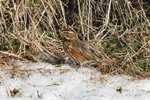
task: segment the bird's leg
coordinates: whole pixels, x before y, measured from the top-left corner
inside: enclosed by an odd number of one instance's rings
[[[77,67],[76,66],[76,71],[78,71],[81,66],[82,69],[82,65],[77,63],[76,65]]]
[[[81,67],[80,64],[76,64],[77,68],[76,66],[76,70],[77,72],[80,67]]]

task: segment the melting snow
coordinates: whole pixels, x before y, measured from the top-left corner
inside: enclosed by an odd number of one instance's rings
[[[75,68],[68,66],[70,65],[65,64],[60,67],[55,67],[55,66],[48,63],[41,62],[35,63],[26,63],[18,61],[14,62],[19,67],[17,71],[15,72],[1,71],[0,74],[0,100],[150,100],[150,79],[136,80],[128,76],[122,75],[103,75],[95,69],[93,68],[84,68],[84,67],[78,71],[75,70]],[[19,91],[12,99],[10,91],[14,90],[15,89],[19,90]],[[25,71],[20,71],[20,70],[24,70]]]

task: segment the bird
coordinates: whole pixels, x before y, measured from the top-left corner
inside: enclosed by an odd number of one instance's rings
[[[64,51],[69,57],[79,65],[77,68],[77,69],[81,67],[85,64],[88,64],[92,66],[96,67],[100,65],[102,65],[102,63],[104,60],[105,58],[105,61],[107,57],[107,61],[104,62],[109,63],[111,63],[108,61],[110,61],[108,57],[104,54],[103,54],[94,47],[95,46],[91,44],[86,41],[83,41],[78,38],[77,33],[74,29],[70,28],[66,28],[60,31],[62,39],[62,43]]]

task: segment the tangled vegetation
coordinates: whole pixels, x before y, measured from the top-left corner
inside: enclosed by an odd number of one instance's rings
[[[0,3],[0,61],[1,65],[7,65],[7,58],[10,57],[17,59],[33,61],[38,61],[39,57],[38,56],[39,52],[45,52],[55,59],[64,59],[64,53],[61,42],[61,37],[59,31],[66,27],[71,27],[75,29],[78,33],[79,38],[84,41],[88,41],[93,43],[100,50],[108,55],[112,59],[114,59],[119,67],[118,69],[123,73],[132,75],[149,76],[150,68],[150,21],[149,23],[150,15],[150,3],[145,0],[2,0]],[[105,72],[110,72],[109,70]],[[106,69],[110,68],[103,68]]]

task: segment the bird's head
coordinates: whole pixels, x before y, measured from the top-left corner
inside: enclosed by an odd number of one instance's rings
[[[65,28],[67,29],[64,29],[60,32],[63,38],[70,41],[76,39],[77,39],[77,35],[75,31],[74,30],[70,28]]]

